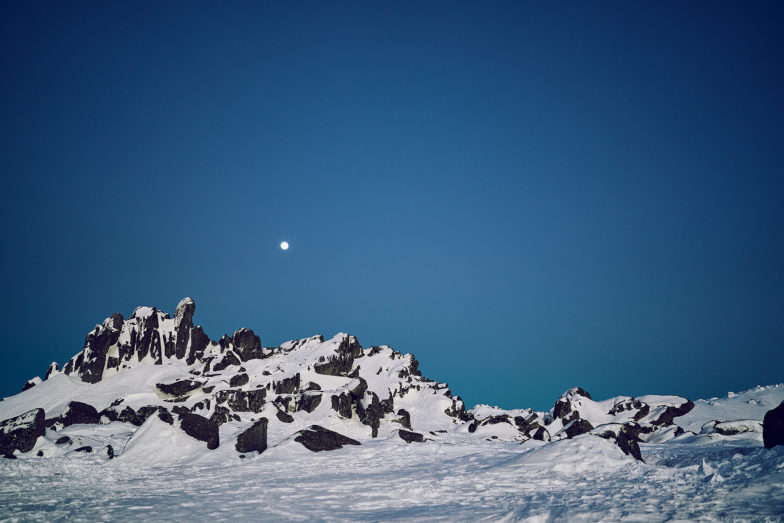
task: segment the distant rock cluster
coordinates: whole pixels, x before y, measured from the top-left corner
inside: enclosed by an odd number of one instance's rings
[[[376,438],[392,438],[404,445],[460,438],[473,441],[552,441],[580,436],[602,438],[614,443],[623,453],[642,461],[639,443],[665,441],[686,433],[676,420],[694,409],[694,402],[676,396],[620,397],[598,402],[579,386],[566,391],[548,412],[535,412],[530,409],[506,410],[480,405],[469,411],[447,385],[424,378],[413,355],[397,352],[386,346],[363,348],[355,337],[341,333],[329,340],[319,336],[289,341],[277,347],[263,347],[259,335],[244,327],[213,342],[193,321],[195,302],[187,297],[176,306],[174,318],[153,307],[138,307],[127,321],[120,313],[112,314],[87,335],[84,348],[66,363],[61,373],[58,363],[51,363],[43,380],[37,377],[25,383],[21,394],[3,402],[14,415],[0,422],[0,454],[9,458],[31,454],[48,457],[78,452],[113,459],[131,442],[148,437],[142,427],[165,427],[204,445],[202,453],[227,448],[241,457],[263,453],[271,446],[296,444],[312,452],[330,451],[362,444]],[[764,427],[754,420],[717,421],[702,430],[726,435],[745,431],[764,433],[766,447],[783,444],[784,403],[765,417]],[[117,424],[110,442],[97,427]]]

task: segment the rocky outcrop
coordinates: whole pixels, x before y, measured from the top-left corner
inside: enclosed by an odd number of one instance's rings
[[[241,453],[246,453],[255,451],[261,453],[265,451],[267,447],[267,436],[268,418],[261,418],[238,436],[235,446],[236,450]]]
[[[317,425],[313,425],[307,429],[299,431],[297,436],[295,437],[295,441],[300,443],[308,449],[314,452],[326,451],[339,449],[346,445],[361,445],[358,441],[345,436]]]
[[[231,389],[217,392],[215,396],[216,403],[221,404],[226,403],[229,408],[236,412],[252,412],[257,413],[262,411],[265,402],[266,389],[259,389],[250,391],[236,390]]]
[[[76,401],[70,401],[67,405],[62,414],[58,417],[51,420],[46,420],[49,425],[57,425],[61,427],[67,427],[76,424],[95,424],[99,423],[100,417],[98,411],[92,406],[88,404]]]
[[[156,385],[159,390],[165,394],[176,396],[182,396],[197,389],[203,385],[203,383],[195,380],[180,380],[169,384],[160,383]]]
[[[766,449],[770,449],[779,445],[784,445],[784,401],[779,406],[766,412],[763,421],[763,442]]]
[[[422,434],[402,429],[398,431],[398,436],[402,439],[408,443],[417,442],[424,442],[424,437]]]
[[[175,313],[174,332],[176,341],[171,348],[167,347],[167,351],[166,358],[174,357],[178,359],[185,358],[191,335],[191,331],[193,327],[192,318],[195,311],[195,302],[189,296],[181,300],[177,305]]]
[[[185,433],[196,439],[207,443],[207,448],[211,450],[219,447],[219,429],[218,425],[209,419],[196,414],[179,414],[180,426]]]
[[[13,458],[15,450],[24,453],[33,449],[38,438],[45,434],[45,414],[43,409],[33,409],[15,417],[0,422],[0,455],[6,457]]]

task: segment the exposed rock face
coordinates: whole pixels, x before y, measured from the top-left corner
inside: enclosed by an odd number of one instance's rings
[[[101,380],[109,348],[116,344],[120,336],[124,320],[121,314],[115,313],[105,320],[102,325],[97,325],[93,331],[86,338],[84,351],[66,366],[66,374],[77,371],[81,379],[88,383],[95,383]],[[69,368],[72,363],[73,367]]]
[[[691,411],[694,407],[694,403],[688,399],[686,402],[678,406],[668,406],[656,419],[651,421],[652,425],[666,426],[672,424],[675,417],[681,416]]]
[[[345,445],[361,445],[358,441],[342,435],[338,433],[317,425],[313,425],[307,429],[299,431],[298,436],[294,439],[309,450],[316,452],[334,450],[341,448]]]
[[[767,412],[764,417],[763,424],[763,440],[765,448],[770,449],[779,445],[784,445],[784,401],[779,406]]]
[[[638,438],[640,431],[639,426],[620,424],[613,424],[611,425],[603,425],[595,429],[592,433],[608,440],[613,440],[624,453],[633,457],[639,461],[643,461],[638,442]]]
[[[71,401],[61,415],[54,420],[64,427],[76,424],[98,424],[100,417],[97,410],[91,405],[76,401]]]
[[[202,386],[204,383],[193,380],[181,380],[168,384],[164,384],[160,383],[155,386],[163,393],[175,396],[182,396]]]
[[[252,390],[254,391],[232,390],[227,390],[218,392],[215,397],[218,404],[226,402],[229,408],[236,412],[252,412],[257,413],[262,411],[265,402],[264,400],[266,393],[265,389]]]
[[[44,380],[47,380],[52,376],[60,373],[60,368],[57,362],[52,362],[48,368],[45,374]]]
[[[262,418],[238,436],[235,447],[238,452],[242,453],[246,453],[254,451],[261,453],[267,448],[267,436],[268,418]]]
[[[422,434],[402,429],[398,431],[399,437],[408,443],[417,442],[424,442],[424,437]]]
[[[34,448],[37,439],[45,434],[45,414],[43,409],[34,409],[17,416],[0,422],[0,455],[7,457],[13,457],[14,451],[24,452],[28,452]]]
[[[594,428],[591,423],[586,420],[580,419],[576,419],[568,424],[563,430],[567,437],[570,439],[578,435],[583,434],[590,432]]]
[[[196,439],[207,443],[207,448],[211,450],[219,447],[219,429],[218,425],[209,419],[196,414],[180,414],[180,426],[185,433]]]
[[[232,376],[229,383],[231,387],[241,387],[249,382],[249,376],[245,373]]]
[[[187,297],[181,300],[176,307],[174,328],[176,337],[173,351],[170,349],[166,355],[168,357],[175,357],[182,360],[185,356],[193,326],[192,319],[195,309],[195,303],[191,298]]]

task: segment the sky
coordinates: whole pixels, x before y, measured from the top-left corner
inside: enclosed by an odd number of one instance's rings
[[[244,326],[254,329],[266,347],[319,333],[350,332],[365,346],[386,344],[417,357],[425,377],[447,382],[467,403],[547,410],[564,390],[579,385],[599,399],[620,395],[667,394],[703,398],[784,381],[784,39],[784,5],[779,2],[203,2],[11,2],[0,2],[0,198],[2,281],[0,287],[0,397],[18,393],[26,380],[79,352],[89,331],[114,311],[128,317],[137,305],[152,305],[171,313],[184,295],[196,300],[195,320],[213,340]]]

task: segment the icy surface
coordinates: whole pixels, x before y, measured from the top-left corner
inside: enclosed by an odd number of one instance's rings
[[[3,518],[30,520],[72,519],[77,521],[175,520],[362,520],[518,520],[532,518],[543,521],[612,520],[664,521],[670,519],[707,520],[744,518],[780,520],[784,511],[784,446],[768,451],[762,448],[733,443],[709,446],[684,443],[643,446],[647,463],[633,462],[605,440],[585,436],[544,446],[508,444],[408,444],[382,440],[327,453],[272,452],[237,463],[210,466],[140,467],[127,460],[100,461],[90,456],[78,459],[67,456],[45,460],[0,460],[0,504]]]

